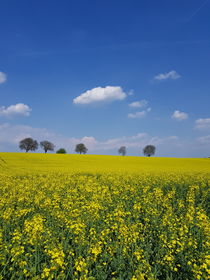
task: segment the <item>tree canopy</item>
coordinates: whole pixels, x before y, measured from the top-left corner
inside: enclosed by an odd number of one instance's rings
[[[144,147],[143,151],[144,155],[148,156],[149,157],[155,154],[156,148],[154,145],[148,145]]]
[[[55,145],[54,144],[50,142],[45,140],[45,141],[40,142],[40,146],[45,152],[46,154],[47,152],[48,151],[54,151]]]
[[[65,149],[63,148],[61,148],[57,150],[56,153],[59,154],[66,154],[67,153]]]
[[[75,148],[75,152],[82,154],[80,153],[86,154],[88,150],[84,144],[82,143],[78,143],[80,144],[77,144]]]
[[[26,152],[30,151],[34,151],[38,149],[38,142],[35,140],[31,138],[26,138],[22,140],[19,143],[19,147],[21,150],[25,150]]]
[[[125,156],[126,152],[126,147],[125,146],[121,146],[118,151],[118,153],[122,155],[123,156]]]

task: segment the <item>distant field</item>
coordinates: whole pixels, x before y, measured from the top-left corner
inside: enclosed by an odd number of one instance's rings
[[[203,172],[210,173],[210,159],[190,159],[168,158],[145,157],[113,156],[87,155],[54,154],[12,153],[0,153],[0,171],[13,174],[31,173],[42,172],[40,173],[57,172],[100,172],[124,172],[129,173],[156,172]]]
[[[5,280],[44,279],[69,280],[179,280],[210,279],[210,218],[210,159],[186,159],[83,155],[32,154],[18,153],[0,153],[0,279]]]

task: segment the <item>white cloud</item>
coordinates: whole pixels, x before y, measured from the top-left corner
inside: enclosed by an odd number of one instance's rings
[[[3,147],[7,147],[8,151],[11,151],[13,146],[13,151],[18,150],[18,145],[19,141],[26,137],[31,137],[37,140],[38,142],[42,140],[48,140],[52,142],[56,145],[56,150],[60,147],[64,147],[69,153],[74,153],[75,148],[76,144],[80,143],[84,143],[88,149],[88,153],[111,154],[116,154],[120,146],[126,146],[130,154],[138,155],[142,155],[142,149],[148,144],[152,144],[157,147],[157,151],[160,155],[168,152],[169,155],[177,150],[179,151],[179,139],[175,136],[171,136],[162,138],[157,136],[153,137],[144,132],[129,136],[124,136],[117,138],[110,138],[106,140],[101,141],[92,136],[85,136],[80,138],[66,137],[49,132],[47,129],[37,128],[33,128],[29,126],[23,126],[19,125],[17,126],[7,125],[4,129],[0,130],[0,145],[3,151]],[[9,141],[10,146],[7,146]]]
[[[201,144],[205,144],[209,145],[210,143],[210,135],[206,135],[208,136],[203,136],[198,138],[197,141]]]
[[[180,78],[182,76],[180,75],[175,71],[173,70],[167,73],[163,73],[159,74],[154,77],[155,80],[163,80],[170,79],[175,80]]]
[[[34,128],[30,126],[24,125],[13,125],[6,123],[2,123],[4,124],[0,124],[0,145],[4,145],[5,147],[9,144],[18,150],[18,144],[20,140],[27,137],[31,137],[37,140],[38,142],[42,140],[47,140],[51,141],[55,144],[57,148],[62,147],[66,148],[69,152],[74,153],[75,145],[79,143],[83,143],[88,147],[89,152],[100,151],[100,152],[114,150],[118,149],[120,146],[124,145],[128,148],[141,148],[148,144],[160,145],[168,141],[176,141],[178,138],[175,136],[171,136],[166,138],[154,137],[149,136],[147,133],[139,133],[135,135],[131,136],[125,136],[117,138],[111,138],[104,141],[98,140],[92,136],[85,136],[80,138],[70,137],[66,137],[61,135],[57,135],[44,128]]]
[[[98,142],[96,149],[109,150],[116,149],[120,147],[121,146],[125,146],[128,148],[138,148],[142,146],[148,141],[148,137],[149,137],[147,133],[138,133],[137,135],[131,136],[125,136],[118,138],[112,138],[107,140],[103,142]]]
[[[30,126],[24,125],[13,125],[6,123],[2,123],[4,124],[0,124],[0,143],[8,143],[16,145],[22,139],[28,137],[33,137],[37,138],[41,137],[41,140],[45,140],[45,138],[51,137],[55,134],[50,133],[47,129],[39,128],[34,128]]]
[[[29,106],[22,103],[17,103],[19,104],[11,105],[7,107],[4,106],[0,107],[0,116],[8,117],[19,116],[29,116],[32,109]]]
[[[94,150],[98,144],[98,142],[94,137],[90,136],[85,136],[81,138],[62,138],[61,136],[59,142],[63,143],[63,146],[66,146],[71,150],[75,148],[76,144],[80,143],[84,143],[87,146],[88,150]]]
[[[79,96],[73,99],[73,103],[76,104],[88,104],[106,102],[111,102],[117,100],[121,100],[125,99],[127,95],[126,94],[122,89],[121,87],[115,86],[107,86],[105,87],[100,87],[94,88],[83,93]]]
[[[146,109],[148,110],[138,111],[140,112],[130,113],[128,114],[128,118],[133,118],[131,119],[136,118],[142,118],[146,116],[149,111],[150,113],[151,109],[151,108]]]
[[[62,138],[56,139],[60,144],[66,147],[71,151],[74,151],[75,145],[79,143],[84,143],[87,147],[89,151],[90,152],[99,151],[103,153],[103,151],[117,150],[119,147],[124,145],[128,148],[142,148],[146,145],[148,144],[161,145],[165,143],[167,141],[173,142],[178,141],[178,137],[176,136],[171,136],[164,138],[156,137],[152,137],[148,135],[149,134],[143,132],[132,136],[125,136],[117,138],[111,138],[104,141],[97,140],[97,139],[92,136],[85,136],[81,138]]]
[[[141,111],[139,112],[133,113],[129,113],[128,116],[128,118],[141,118],[145,117],[146,113],[146,111]]]
[[[129,96],[133,96],[134,94],[134,90],[132,88],[128,93]]]
[[[134,108],[141,108],[147,106],[148,102],[147,100],[139,100],[141,101],[136,101],[129,104],[129,107]]]
[[[180,110],[175,110],[171,117],[173,119],[180,121],[188,119],[188,114],[184,112],[178,111]]]
[[[205,118],[205,119],[203,118],[199,118],[201,119],[197,119],[195,122],[195,128],[198,129],[202,130],[206,130],[210,129],[210,118]]]
[[[0,84],[6,82],[7,78],[7,75],[5,73],[1,72],[0,73]]]
[[[151,144],[155,145],[157,148],[156,156],[185,157],[201,157],[210,156],[209,147],[210,135],[196,139],[185,140],[173,135],[166,137],[152,136],[144,132],[129,136],[125,136],[117,138],[112,138],[102,141],[91,136],[87,136],[79,138],[66,137],[62,135],[56,134],[44,128],[34,128],[30,126],[22,125],[13,125],[6,123],[0,124],[0,148],[2,152],[14,152],[19,151],[18,145],[20,140],[27,137],[31,137],[39,142],[43,140],[48,140],[55,144],[57,149],[64,146],[68,153],[74,153],[75,145],[82,142],[86,145],[90,154],[116,154],[120,146],[126,146],[128,150],[128,154],[137,156],[142,155],[142,150],[146,145]]]

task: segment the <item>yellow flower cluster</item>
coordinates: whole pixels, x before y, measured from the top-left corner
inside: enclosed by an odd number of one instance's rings
[[[209,198],[210,173],[203,171],[174,172],[165,170],[158,170],[148,173],[148,166],[146,172],[143,167],[141,174],[118,171],[112,172],[84,172],[73,171],[69,173],[49,170],[48,174],[33,171],[29,174],[15,174],[9,171],[0,173],[0,279],[50,279],[62,280],[66,279],[81,280],[126,279],[124,280],[195,279],[206,280],[210,278],[210,239]]]

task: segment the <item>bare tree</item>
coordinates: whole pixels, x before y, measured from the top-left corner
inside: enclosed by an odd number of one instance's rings
[[[84,144],[82,143],[78,144],[77,144],[75,148],[75,152],[79,153],[82,154],[80,153],[86,154],[88,150]]]
[[[148,156],[149,157],[152,155],[154,155],[156,150],[156,147],[152,145],[148,145],[144,147],[143,151],[144,155]]]
[[[46,154],[47,152],[48,151],[54,151],[55,145],[54,144],[50,142],[45,140],[45,141],[40,142],[40,146],[45,152]]]
[[[125,156],[126,152],[126,147],[125,146],[121,146],[118,151],[118,153],[122,155],[123,156]]]
[[[35,140],[31,138],[26,138],[22,140],[19,143],[19,147],[21,150],[25,150],[26,152],[30,151],[34,151],[38,149],[38,142]]]

